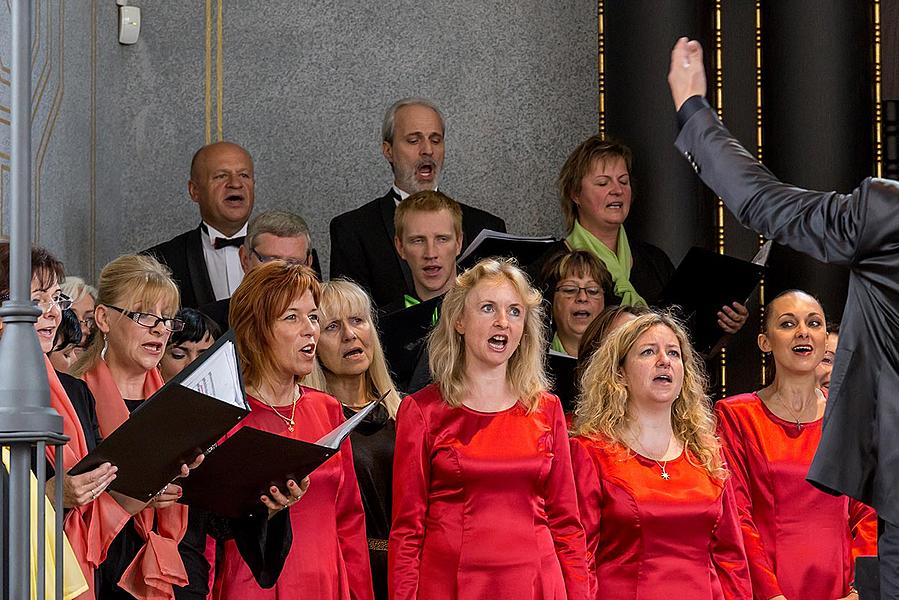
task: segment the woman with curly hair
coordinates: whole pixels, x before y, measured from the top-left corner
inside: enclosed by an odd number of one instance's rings
[[[548,392],[543,366],[545,343],[540,293],[531,288],[521,270],[510,262],[486,258],[458,277],[443,302],[440,318],[429,340],[430,367],[435,383],[404,399],[398,413],[394,470],[393,515],[388,562],[390,596],[395,599],[464,600],[481,598],[531,600],[586,597],[587,583],[583,530],[578,520],[576,495],[563,412],[559,400]]]
[[[746,599],[752,597],[748,569],[732,491],[717,442],[710,403],[705,393],[705,378],[683,329],[672,317],[654,312],[642,315],[616,329],[590,360],[583,375],[581,399],[576,410],[572,454],[579,499],[579,508],[586,535],[593,592],[595,598],[639,598],[645,600],[674,598]]]

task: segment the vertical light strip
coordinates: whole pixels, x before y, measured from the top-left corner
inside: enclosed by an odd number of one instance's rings
[[[715,0],[714,11],[715,74],[715,99],[716,109],[720,118],[724,119],[723,88],[723,42],[722,7],[721,0]],[[725,254],[725,206],[723,200],[718,196],[716,211],[716,249],[719,254]],[[721,397],[727,397],[727,353],[726,348],[721,348],[719,355],[718,366],[719,370],[720,392]]]
[[[223,4],[222,0],[217,0],[216,44],[216,141],[223,141],[223,110],[222,106],[223,92],[223,57],[222,53],[223,29],[222,17],[223,9]]]
[[[883,163],[882,116],[882,101],[881,90],[882,76],[881,47],[882,37],[880,7],[880,0],[873,0],[873,38],[874,112],[874,172],[877,177],[882,177]]]
[[[205,144],[212,143],[212,39],[212,8],[211,4],[212,0],[206,0],[205,5],[205,85],[204,89],[205,97]]]
[[[604,0],[598,0],[598,87],[599,95],[598,99],[599,103],[599,134],[603,139],[605,136],[605,51],[604,28]]]
[[[90,282],[96,282],[96,233],[97,226],[96,209],[96,151],[97,139],[96,116],[97,64],[97,0],[91,0],[91,53],[90,76],[90,203],[89,226],[89,253],[90,257],[89,272]]]
[[[756,156],[760,162],[763,158],[762,101],[762,34],[761,11],[761,0],[756,0],[755,7],[755,38],[756,72],[755,76],[756,92]],[[759,285],[760,326],[764,326],[766,317],[765,311],[766,299],[765,279],[763,275]],[[761,369],[761,383],[763,387],[767,385],[768,376],[764,352],[760,351]],[[759,247],[765,242],[764,237],[760,235],[758,239]]]

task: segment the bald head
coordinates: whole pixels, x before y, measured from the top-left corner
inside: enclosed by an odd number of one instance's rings
[[[254,204],[254,186],[255,182],[253,161],[249,153],[239,145],[229,142],[218,142],[204,146],[196,152],[191,162],[191,173],[188,188],[191,199],[198,204],[203,221],[227,236],[235,234],[246,224]]]

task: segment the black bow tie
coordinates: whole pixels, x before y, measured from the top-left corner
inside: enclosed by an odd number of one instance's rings
[[[218,237],[213,240],[213,245],[216,250],[221,249],[227,247],[239,247],[243,245],[245,240],[245,236],[237,236],[239,237],[227,238],[222,238]]]
[[[245,236],[237,236],[239,237],[227,238],[217,237],[213,238],[212,242],[214,249],[218,250],[227,247],[238,247],[242,246],[245,240]],[[210,235],[209,231],[205,223],[201,223],[200,227],[202,231],[208,235]]]

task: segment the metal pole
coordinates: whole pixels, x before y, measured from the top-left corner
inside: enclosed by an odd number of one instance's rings
[[[0,443],[10,445],[8,568],[10,597],[26,599],[30,597],[30,532],[31,514],[30,474],[32,442],[16,438],[15,434],[30,434],[32,439],[45,436],[50,432],[62,433],[62,419],[49,405],[49,390],[44,362],[33,326],[41,311],[30,303],[31,199],[31,3],[27,0],[11,0],[11,53],[10,214],[10,298],[0,308],[4,326],[0,344]],[[45,574],[39,573],[41,581]]]

